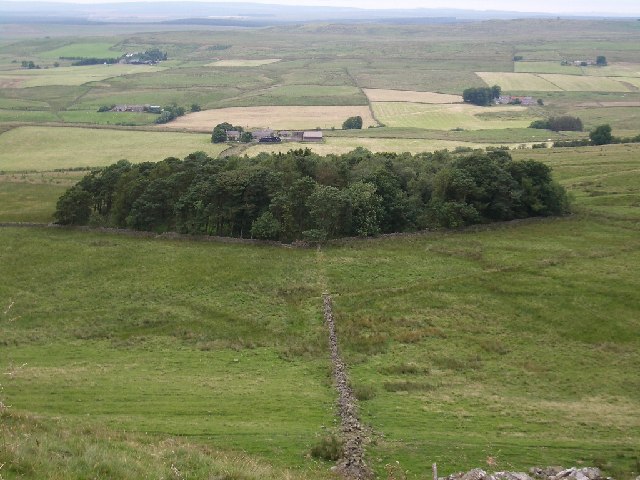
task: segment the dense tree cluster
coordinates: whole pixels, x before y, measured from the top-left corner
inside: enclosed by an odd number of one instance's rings
[[[536,120],[530,124],[530,128],[551,130],[556,132],[563,131],[583,131],[583,124],[580,118],[565,115],[552,117],[545,120]]]
[[[361,116],[353,116],[355,117],[350,117],[346,120],[343,122],[342,127],[344,129],[362,129],[363,124],[363,120]]]
[[[185,114],[185,110],[184,107],[178,106],[174,103],[163,108],[161,113],[155,121],[156,124],[162,124],[170,122],[176,118]]]
[[[514,162],[506,151],[477,151],[464,155],[441,152],[417,154],[374,154],[361,148],[344,155],[318,156],[308,149],[250,157],[209,158],[204,152],[196,152],[183,159],[169,158],[157,163],[132,164],[124,160],[105,168],[91,172],[59,199],[55,216],[59,224],[93,224],[153,231],[164,231],[293,241],[299,239],[320,240],[354,235],[369,236],[381,233],[412,231],[425,228],[456,227],[477,223],[561,214],[568,210],[565,190],[552,180],[549,167],[537,161]]]
[[[486,87],[468,88],[463,91],[463,98],[464,102],[480,106],[486,106],[491,104],[496,99],[500,97],[501,93],[501,86],[495,85],[492,87]]]

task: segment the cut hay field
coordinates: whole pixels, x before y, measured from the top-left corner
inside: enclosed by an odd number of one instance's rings
[[[408,91],[400,90],[370,89],[362,89],[370,102],[406,102],[432,104],[440,104],[463,103],[462,96],[429,92]]]
[[[376,102],[371,105],[377,119],[386,126],[393,127],[409,127],[438,130],[449,130],[459,128],[467,130],[514,128],[526,128],[535,117],[526,107],[514,106],[503,106],[481,107],[467,104],[433,105],[403,102]]]
[[[134,163],[149,161],[158,161],[171,156],[182,158],[188,154],[197,151],[203,151],[215,157],[227,146],[210,143],[210,136],[186,133],[134,131],[61,127],[30,127],[25,126],[13,129],[0,134],[0,171],[40,171],[86,167],[105,166],[124,158]]]
[[[629,77],[615,77],[583,76],[567,74],[525,73],[491,72],[476,72],[487,85],[500,85],[504,91],[532,92],[555,91],[598,92],[628,92],[637,91],[636,84],[640,79]]]
[[[597,465],[619,480],[636,478],[640,439],[640,333],[638,320],[640,279],[640,146],[616,146],[514,152],[518,158],[535,158],[547,162],[576,199],[576,214],[564,218],[517,222],[469,230],[339,242],[317,250],[144,238],[57,229],[0,228],[4,281],[0,283],[2,343],[3,401],[13,407],[3,416],[3,435],[9,447],[0,450],[4,477],[13,479],[27,471],[32,478],[72,478],[73,469],[84,469],[76,478],[142,478],[139,471],[170,472],[173,465],[185,478],[203,478],[201,453],[208,450],[211,463],[250,454],[253,462],[275,469],[292,468],[295,476],[311,479],[327,478],[330,463],[309,459],[309,448],[334,427],[333,398],[321,304],[321,291],[332,292],[338,333],[365,423],[371,427],[373,441],[367,448],[367,459],[380,478],[388,478],[389,464],[407,472],[407,478],[431,478],[430,464],[437,461],[441,475],[482,465],[491,457],[497,469],[521,470],[533,465]],[[235,478],[276,478],[235,467]],[[62,444],[70,463],[57,462]],[[158,446],[174,445],[173,454]]]
[[[376,124],[368,107],[364,106],[293,106],[289,107],[275,106],[260,106],[256,107],[233,107],[210,110],[187,114],[166,125],[157,127],[163,129],[181,129],[202,132],[210,132],[216,124],[226,122],[248,128],[297,129],[312,129],[318,127],[325,129],[336,128],[341,128],[343,122],[349,117],[358,115],[362,117],[364,128]]]
[[[501,86],[502,90],[506,92],[515,91],[521,92],[526,91],[536,92],[557,91],[562,91],[562,89],[537,75],[532,73],[487,72],[475,72],[488,86],[498,85]]]
[[[207,64],[206,66],[213,67],[257,67],[274,63],[281,61],[282,59],[274,58],[272,59],[233,59],[219,60],[215,62]]]
[[[128,65],[114,64],[116,65],[99,65],[26,70],[16,70],[0,72],[0,87],[24,88],[48,86],[79,86],[84,84],[121,76],[144,73],[160,72],[164,70],[162,66]]]
[[[328,137],[321,143],[297,142],[285,142],[278,144],[257,144],[248,148],[243,153],[252,156],[262,152],[284,153],[292,149],[308,148],[319,155],[338,154],[347,153],[359,147],[375,152],[390,152],[399,153],[408,152],[412,153],[429,152],[448,149],[452,151],[458,148],[484,148],[499,145],[494,143],[485,143],[445,140],[428,139],[392,138],[350,137],[346,138],[340,137]],[[517,148],[523,144],[513,144],[513,148]]]

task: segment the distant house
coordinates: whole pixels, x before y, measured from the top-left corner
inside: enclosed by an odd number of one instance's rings
[[[500,105],[517,104],[527,106],[535,105],[536,101],[532,97],[528,96],[518,96],[500,95],[495,101],[496,104]]]
[[[112,111],[119,112],[134,112],[139,113],[144,112],[147,106],[143,105],[129,105],[125,104],[123,105],[116,105],[112,110]]]
[[[150,105],[147,107],[147,111],[150,113],[155,113],[159,114],[162,113],[162,107],[158,105]]]
[[[274,131],[269,129],[264,129],[266,130],[259,130],[253,131],[251,132],[252,136],[252,139],[255,140],[259,141],[263,138],[272,137],[274,137],[275,133]]]
[[[323,141],[323,132],[321,131],[304,131],[302,137],[302,141],[307,142],[319,142]]]
[[[227,132],[226,130],[227,138],[230,141],[238,141],[240,140],[241,132],[236,130],[228,130]]]

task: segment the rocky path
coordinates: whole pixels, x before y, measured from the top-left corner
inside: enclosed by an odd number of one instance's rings
[[[339,354],[338,343],[332,307],[332,300],[330,294],[326,293],[323,296],[325,322],[329,333],[329,344],[335,385],[338,393],[337,407],[341,423],[341,430],[343,443],[343,454],[335,469],[346,478],[359,480],[373,478],[373,473],[364,460],[364,447],[367,441],[366,435],[358,418],[357,400],[349,384],[346,366]]]

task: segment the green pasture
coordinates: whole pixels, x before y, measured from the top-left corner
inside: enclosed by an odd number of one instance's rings
[[[554,74],[577,75],[584,75],[583,69],[577,66],[567,65],[562,65],[560,61],[533,62],[531,61],[519,61],[514,63],[514,73],[545,73]]]
[[[132,131],[118,130],[60,127],[20,127],[0,134],[0,171],[24,171],[35,170],[40,171],[81,167],[105,166],[124,158],[135,163],[147,161],[158,161],[171,156],[181,158],[195,151],[203,151],[215,157],[228,146],[210,143],[210,135],[167,132]]]
[[[535,117],[526,108],[508,106],[478,107],[470,105],[433,105],[404,102],[376,102],[372,104],[375,117],[383,124],[392,127],[407,127],[439,130],[464,129],[471,130],[509,128],[526,128]]]
[[[568,114],[578,116],[583,122],[586,129],[592,129],[599,125],[606,124],[611,125],[616,136],[625,136],[623,135],[636,136],[640,130],[640,108],[636,107],[609,107],[587,108],[581,108],[573,110]]]
[[[156,66],[115,64],[113,65],[97,65],[26,70],[0,71],[0,83],[5,83],[20,88],[60,85],[65,86],[79,86],[89,82],[94,82],[120,76],[152,72],[161,72],[164,67]]]
[[[117,49],[114,49],[115,45],[110,42],[93,42],[89,43],[81,42],[75,42],[47,51],[43,52],[39,54],[42,58],[57,59],[61,57],[73,57],[96,58],[116,58],[122,55],[123,52]]]
[[[388,238],[345,241],[316,250],[161,239],[50,229],[2,228],[0,259],[8,280],[0,284],[2,340],[3,397],[12,405],[9,424],[20,424],[20,413],[36,415],[45,426],[61,418],[70,437],[94,440],[96,430],[145,437],[150,445],[178,435],[193,444],[183,452],[195,455],[201,448],[246,452],[256,463],[293,468],[306,478],[323,478],[330,465],[306,457],[311,446],[335,425],[320,294],[325,288],[333,294],[338,333],[365,423],[372,428],[373,441],[367,448],[368,460],[382,479],[389,465],[399,465],[409,478],[430,478],[430,464],[437,461],[441,474],[483,465],[488,457],[495,458],[497,469],[524,469],[532,465],[598,465],[619,479],[634,478],[640,433],[638,288],[640,168],[637,145],[517,151],[515,157],[543,160],[575,197],[575,214],[566,218],[525,221],[455,232],[436,232]],[[0,450],[4,478],[16,478],[15,465],[24,465],[42,447],[30,444],[33,451],[18,458],[12,449]],[[155,461],[122,446],[116,466],[131,457],[159,469]],[[200,461],[179,464],[185,473],[198,471]],[[111,478],[133,478],[131,473],[111,472]]]

